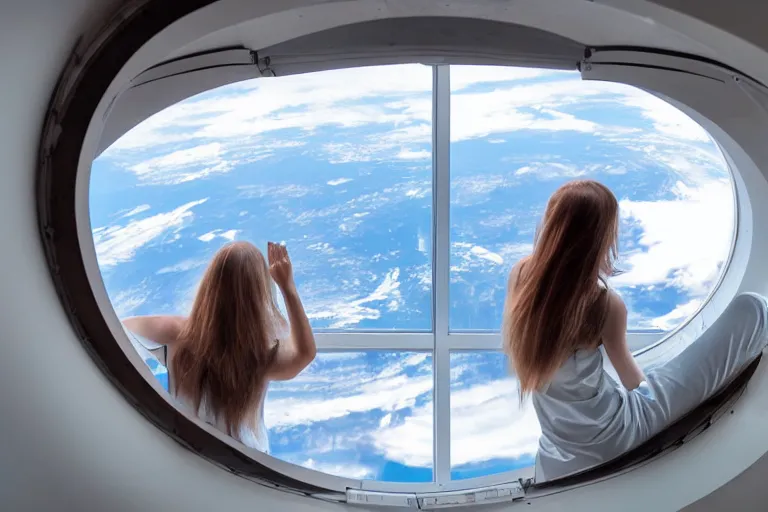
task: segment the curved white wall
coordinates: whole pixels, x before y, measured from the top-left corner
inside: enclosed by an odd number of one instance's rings
[[[217,468],[173,442],[141,417],[108,382],[75,337],[61,309],[42,254],[35,217],[34,182],[39,135],[49,98],[70,48],[81,31],[109,9],[108,2],[97,0],[34,0],[3,7],[0,23],[0,148],[3,165],[0,177],[0,283],[0,470],[0,508],[7,510],[250,510],[332,511],[347,507],[313,501],[267,489]],[[686,446],[646,466],[602,482],[563,493],[533,498],[528,510],[591,510],[598,508],[628,510],[676,510],[700,498],[738,474],[768,449],[768,372],[762,364],[735,411]],[[733,57],[733,63],[754,76],[768,78],[768,54],[751,45],[719,47],[740,41],[711,28],[699,31],[699,37],[715,34],[707,46],[714,56]],[[743,13],[748,38],[768,48],[768,36],[760,32],[751,0],[730,2],[728,16],[711,19],[729,29],[737,25],[733,13]],[[656,14],[672,25],[681,17],[643,1],[632,1],[631,8],[646,14]],[[721,2],[700,0],[694,7],[709,16]],[[685,21],[686,38],[693,38],[701,24]],[[438,3],[447,7],[457,6],[469,13],[468,2]],[[192,44],[179,34],[166,36],[182,44]],[[746,501],[729,503],[736,510],[747,510]],[[537,13],[530,2],[518,2],[529,9],[532,21]],[[768,492],[761,486],[748,488],[755,495]],[[404,9],[404,2],[379,2]],[[539,14],[542,21],[552,18],[542,8]],[[709,510],[706,499],[695,508]],[[270,4],[242,1],[241,5]],[[507,510],[508,505],[485,510]],[[493,2],[480,2],[488,10]],[[567,20],[567,11],[557,13]],[[439,5],[424,1],[417,5]]]

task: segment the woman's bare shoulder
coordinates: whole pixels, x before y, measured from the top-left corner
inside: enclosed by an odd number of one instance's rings
[[[605,327],[607,329],[613,328],[619,326],[625,325],[627,320],[627,308],[621,296],[609,287],[606,291],[607,295],[607,307]]]
[[[528,257],[524,257],[517,261],[513,266],[510,271],[510,276],[515,276],[519,275],[521,269]]]
[[[523,267],[530,258],[530,255],[522,258],[515,263],[510,271],[508,283],[508,289],[511,291],[517,284]]]

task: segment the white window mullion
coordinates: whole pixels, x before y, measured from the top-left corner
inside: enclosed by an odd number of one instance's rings
[[[321,332],[314,333],[317,349],[321,351],[361,351],[365,350],[400,351],[432,351],[434,346],[434,335],[429,332],[357,332],[353,331],[343,332]]]
[[[450,354],[447,344],[441,342],[448,337],[450,245],[449,235],[450,231],[449,209],[450,205],[450,66],[434,66],[433,71],[433,229],[432,259],[433,263],[433,312],[435,348],[433,362],[434,388],[433,432],[434,476],[438,485],[448,482],[450,478]]]
[[[446,347],[450,350],[487,351],[502,351],[502,342],[500,332],[454,332],[442,340],[438,339],[440,346]],[[662,340],[669,335],[669,332],[629,331],[626,334],[627,344],[634,355],[639,355],[651,349]]]

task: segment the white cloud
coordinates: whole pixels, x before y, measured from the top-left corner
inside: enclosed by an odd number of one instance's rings
[[[512,185],[510,178],[499,174],[482,174],[478,175],[461,177],[452,180],[451,187],[451,204],[459,206],[475,206],[487,200],[489,194],[496,190],[505,188]]]
[[[400,273],[399,268],[394,268],[388,272],[384,278],[374,291],[368,295],[358,299],[348,299],[336,297],[320,302],[310,302],[307,306],[307,314],[310,319],[318,319],[331,320],[330,329],[337,329],[355,325],[366,319],[378,319],[381,314],[380,310],[369,304],[377,302],[388,302],[390,311],[397,310],[402,302],[399,279]]]
[[[425,187],[423,188],[418,188],[410,189],[405,192],[405,196],[409,198],[423,198],[428,196],[431,192],[430,188]]]
[[[517,391],[517,380],[509,378],[492,381],[454,392],[451,397],[452,427],[451,460],[453,465],[460,465],[485,461],[496,458],[516,458],[535,455],[541,430],[534,410],[529,400],[520,406]]]
[[[219,234],[219,236],[226,239],[230,241],[234,240],[239,230],[232,229]]]
[[[418,284],[423,291],[430,291],[432,287],[432,277],[433,277],[431,264],[428,263],[419,265],[412,269],[410,276],[413,281]]]
[[[102,269],[133,259],[137,250],[151,242],[173,228],[180,229],[193,218],[192,208],[205,202],[207,199],[189,202],[169,212],[158,214],[138,220],[131,221],[125,226],[115,225],[93,229],[93,233],[97,256],[99,264]]]
[[[342,418],[350,414],[379,410],[385,412],[374,424],[365,426],[362,431],[344,427],[327,447],[315,451],[328,453],[339,448],[342,443],[339,438],[353,437],[359,450],[360,443],[371,442],[374,450],[389,460],[411,466],[430,467],[432,463],[433,405],[431,397],[432,379],[428,372],[427,354],[415,354],[385,366],[377,374],[371,375],[362,372],[357,364],[336,366],[334,371],[323,371],[315,375],[301,375],[298,382],[285,383],[293,389],[283,391],[286,398],[271,399],[266,402],[267,423],[273,430],[273,438],[283,428]],[[452,362],[452,382],[461,386],[451,391],[451,459],[454,466],[478,463],[499,458],[531,458],[535,455],[541,430],[530,400],[519,404],[517,382],[513,377],[488,379],[480,373],[473,374],[473,365]],[[364,472],[351,461],[349,471],[336,467],[336,463],[321,463],[305,461],[302,465],[354,478]],[[404,370],[410,365],[426,370],[413,377],[406,377]],[[312,398],[298,398],[294,395],[300,388],[317,393]],[[463,385],[460,380],[479,376],[482,381]],[[415,406],[417,397],[426,397],[422,405]],[[316,396],[321,388],[323,396]]]
[[[199,240],[206,243],[212,241],[217,235],[218,230],[214,230],[206,233],[198,237],[198,241]]]
[[[538,446],[538,439],[541,432],[535,412],[529,401],[520,406],[517,394],[517,381],[511,378],[490,381],[451,392],[451,463],[456,466],[481,462],[497,458],[516,458],[535,455]],[[433,405],[431,401],[414,410],[413,414],[397,425],[383,425],[373,433],[375,446],[389,459],[403,464],[420,467],[427,467],[432,465],[432,432]]]
[[[163,274],[185,272],[204,265],[207,263],[205,260],[186,259],[176,264],[169,266],[163,267],[157,271],[157,274]]]
[[[496,251],[508,262],[515,262],[528,255],[533,251],[533,244],[529,243],[507,243],[502,245]]]
[[[485,85],[497,83],[527,80],[545,77],[555,77],[559,75],[567,75],[572,74],[568,72],[548,70],[537,68],[529,68],[498,66],[453,65],[451,68],[451,91],[453,92],[462,90],[475,85]]]
[[[431,134],[431,75],[429,67],[406,65],[396,68],[361,68],[270,79],[258,79],[245,86],[232,88],[226,96],[193,99],[160,112],[132,130],[113,145],[108,154],[117,155],[120,151],[183,142],[198,144],[133,165],[131,169],[145,179],[179,182],[229,170],[233,159],[223,157],[235,143],[242,147],[244,139],[250,140],[251,149],[267,153],[274,144],[262,137],[272,132],[293,128],[308,132],[323,126],[333,125],[346,128],[368,125],[381,125],[385,133],[378,133],[363,144],[335,142],[324,147],[333,162],[352,162],[383,158],[424,159],[431,157],[430,151],[402,149],[402,144],[428,142]],[[549,83],[514,86],[513,81],[544,76],[568,78],[574,74],[540,70],[497,67],[477,67],[466,74],[455,68],[452,79],[455,103],[452,122],[455,141],[478,137],[484,134],[526,129],[595,131],[595,124],[551,108],[574,95],[574,89],[583,86],[581,81],[555,80],[561,89]],[[464,89],[478,83],[499,83],[504,88],[486,92],[460,93]],[[517,108],[542,104],[539,113],[523,112]],[[180,173],[180,167],[194,164],[202,168]],[[375,103],[361,101],[368,98],[391,100]]]
[[[499,265],[504,262],[503,258],[498,254],[490,251],[483,247],[479,246],[473,246],[470,250],[471,254],[478,257],[492,262]]]
[[[320,356],[323,362],[336,361],[355,359],[360,358],[366,354],[363,352],[327,352],[323,351]]]
[[[417,353],[411,355],[407,357],[403,363],[404,366],[418,366],[424,363],[429,358],[430,354],[425,352]]]
[[[523,130],[568,131],[591,133],[600,136],[607,136],[619,132],[627,132],[629,128],[600,124],[563,111],[567,107],[597,106],[608,103],[637,109],[641,115],[651,121],[655,130],[664,136],[679,140],[703,142],[710,140],[708,135],[698,124],[672,105],[642,90],[623,84],[594,81],[583,81],[568,72],[552,74],[550,80],[538,82],[517,84],[504,83],[493,90],[458,92],[451,96],[451,136],[452,142]],[[478,72],[472,68],[452,67],[452,82],[463,79],[470,80]],[[498,74],[499,82],[503,81],[503,68],[491,68],[484,71],[488,76],[485,83],[490,83],[494,74]]]
[[[371,467],[355,463],[346,462],[342,463],[337,463],[319,462],[311,459],[298,463],[302,466],[310,469],[337,476],[354,479],[373,479],[377,473]]]
[[[357,144],[345,143],[328,143],[323,146],[323,150],[328,154],[329,162],[335,164],[341,164],[361,162],[368,162],[373,160],[373,155],[375,151],[374,147]]]
[[[143,281],[138,285],[119,292],[115,295],[112,301],[113,308],[119,318],[123,318],[129,315],[148,300],[150,296],[150,292],[145,281]]]
[[[220,229],[216,229],[199,236],[198,235],[198,240],[207,243],[213,241],[216,237],[227,239],[225,240],[233,241],[239,231],[235,229],[231,229],[227,231],[223,231]]]
[[[371,212],[384,208],[388,205],[406,200],[418,199],[426,196],[431,189],[429,180],[425,179],[396,182],[393,186],[372,192],[363,194],[342,203],[337,203],[318,209],[304,209],[296,215],[290,215],[291,222],[304,226],[312,223],[316,219],[347,215],[343,219],[346,228],[351,231],[359,224],[360,219]]]
[[[431,400],[425,406],[416,408],[413,413],[396,426],[388,425],[379,429],[372,434],[376,450],[384,455],[387,459],[407,465],[419,467],[428,467],[432,466],[433,444],[433,405]]]
[[[376,478],[379,468],[361,468],[355,454],[383,451],[377,440],[378,431],[394,428],[406,421],[412,410],[418,410],[417,400],[429,400],[432,388],[431,361],[428,353],[391,354],[382,365],[381,361],[371,362],[365,353],[358,353],[359,357],[347,357],[341,354],[322,352],[312,365],[294,380],[270,384],[269,397],[265,404],[265,418],[274,445],[292,437],[294,432],[312,432],[296,453],[284,455],[287,460],[315,469],[353,478]],[[424,416],[425,428],[420,431],[431,438],[431,418]],[[353,422],[349,416],[357,413],[359,420]],[[337,462],[340,457],[343,461],[343,466]]]
[[[265,422],[270,429],[277,429],[298,425],[315,423],[344,417],[350,414],[371,411],[378,409],[391,412],[414,406],[416,398],[432,390],[432,376],[428,374],[421,374],[411,377],[404,374],[405,367],[421,364],[412,359],[410,366],[407,361],[400,361],[383,367],[379,373],[372,375],[368,374],[359,366],[342,365],[335,371],[316,374],[300,375],[298,379],[286,386],[280,386],[283,392],[280,398],[270,398],[265,404]],[[327,386],[322,394],[302,397],[288,391],[304,388],[306,386],[316,389],[320,386]]]
[[[132,209],[126,213],[120,216],[120,218],[124,218],[133,216],[144,212],[150,209],[150,205],[146,204],[142,204]]]
[[[227,95],[193,98],[156,114],[130,131],[114,144],[105,154],[117,157],[121,151],[171,144],[213,141],[226,147],[248,141],[258,143],[258,149],[266,151],[273,148],[273,142],[262,139],[264,135],[280,130],[299,129],[307,133],[324,126],[350,128],[372,124],[395,124],[404,129],[417,120],[428,123],[431,118],[431,68],[419,65],[399,65],[395,74],[392,68],[372,67],[340,70],[285,77],[260,79],[228,88]],[[207,151],[199,150],[210,158],[216,158],[222,148],[208,147]],[[364,99],[386,100],[380,104],[371,104]],[[177,161],[183,154],[174,157],[171,162]]]
[[[317,242],[309,245],[307,247],[308,250],[315,251],[319,252],[325,255],[330,255],[335,254],[335,250],[329,243],[325,242]]]
[[[733,207],[731,185],[725,179],[706,182],[694,189],[678,181],[672,190],[676,198],[669,200],[641,201],[621,200],[620,208],[629,221],[638,223],[642,230],[639,240],[640,249],[624,254],[622,260],[628,271],[612,279],[614,286],[635,286],[668,285],[675,286],[697,297],[707,294],[719,276],[721,269],[730,249],[733,227]]]
[[[701,142],[707,142],[711,139],[705,130],[688,116],[677,108],[655,96],[636,89],[625,86],[627,90],[624,105],[635,107],[642,111],[643,116],[651,120],[656,130],[664,135],[679,139]]]
[[[540,180],[568,177],[574,178],[586,175],[589,170],[580,168],[574,165],[557,162],[533,162],[530,164],[522,167],[515,171],[515,176],[533,175]]]
[[[265,185],[244,185],[238,187],[241,196],[247,198],[262,198],[269,197],[275,199],[294,198],[292,199],[300,198],[315,192],[314,188],[310,186],[291,184],[269,186]]]
[[[268,408],[265,412],[267,424],[297,425],[313,421],[300,416],[294,416],[295,422],[285,416],[283,408],[291,405],[283,399],[316,401],[322,398],[348,396],[359,394],[363,384],[382,378],[381,370],[374,372],[365,359],[365,352],[327,352],[323,351],[318,353],[313,363],[292,380],[271,383],[269,389]],[[329,417],[339,417],[339,413],[334,413]]]
[[[321,147],[325,158],[334,163],[361,162],[396,159],[428,159],[432,154],[425,150],[402,149],[417,143],[428,143],[431,138],[431,69],[417,64],[393,67],[364,67],[276,78],[262,78],[228,87],[225,95],[208,94],[171,107],[149,118],[117,141],[105,154],[121,160],[133,156],[131,150],[173,146],[173,151],[127,166],[147,183],[177,183],[231,170],[235,165],[268,157],[280,148],[294,148],[306,144],[306,136],[323,127],[333,127],[337,134],[350,127],[377,126],[376,133],[363,136],[363,141],[336,140]],[[523,130],[572,131],[606,136],[627,131],[627,127],[605,126],[563,110],[612,103],[636,109],[663,135],[679,140],[706,141],[708,136],[698,125],[674,107],[638,89],[621,84],[582,80],[573,72],[491,66],[453,66],[451,140],[459,141]],[[276,131],[297,130],[289,141],[275,136]],[[504,140],[494,136],[488,141],[497,143]]]
[[[407,149],[402,149],[396,156],[397,159],[406,160],[413,160],[428,159],[432,157],[432,152],[425,150],[419,150],[415,151]]]
[[[331,180],[327,182],[327,185],[334,186],[336,186],[344,184],[352,181],[352,179],[348,178],[341,178],[337,179]]]
[[[479,225],[484,227],[503,228],[513,225],[520,220],[521,216],[519,211],[509,210],[507,211],[502,211],[488,216],[478,221]]]
[[[383,131],[378,131],[375,135],[365,136],[360,141],[350,142],[338,142],[326,143],[322,147],[330,163],[341,164],[360,162],[383,161],[390,161],[394,159],[409,161],[427,160],[431,158],[432,154],[429,150],[415,150],[398,147],[403,144],[428,143],[431,138],[431,128],[427,121],[419,119],[412,119],[413,125],[398,129],[396,124],[381,127]]]
[[[145,160],[128,168],[142,181],[157,184],[177,184],[201,178],[213,173],[230,171],[235,162],[224,159],[222,145],[219,141],[186,149],[180,150],[164,155]]]
[[[497,272],[502,269],[501,265],[510,264],[529,252],[532,247],[530,244],[504,244],[495,252],[490,250],[485,247],[468,242],[459,241],[452,244],[452,258],[454,261],[451,267],[451,274],[457,274],[472,271],[476,271],[487,272],[485,271]],[[508,265],[502,268],[506,270]]]
[[[698,309],[701,306],[702,300],[697,298],[676,306],[673,310],[666,314],[651,320],[651,327],[660,329],[666,331],[668,331],[676,327],[686,319],[691,317]]]
[[[599,130],[599,125],[591,121],[577,118],[573,115],[556,110],[571,103],[575,97],[588,98],[602,92],[592,88],[584,87],[584,83],[579,80],[559,80],[537,84],[518,85],[486,92],[461,93],[453,94],[451,98],[451,140],[454,142],[522,130],[571,131],[593,133]]]

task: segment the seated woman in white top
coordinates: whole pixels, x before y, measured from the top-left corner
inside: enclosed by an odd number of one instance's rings
[[[504,346],[519,381],[521,398],[530,395],[542,429],[536,461],[535,480],[541,482],[577,473],[610,460],[643,443],[718,391],[762,351],[768,341],[766,300],[754,294],[739,294],[702,336],[672,360],[644,375],[631,355],[626,340],[627,310],[621,298],[607,286],[606,278],[614,274],[619,220],[617,200],[606,186],[591,180],[578,180],[560,187],[549,200],[531,255],[520,261],[510,272],[502,333]],[[621,386],[603,369],[602,346],[621,380]]]
[[[125,328],[138,335],[168,347],[169,373],[175,397],[194,414],[247,445],[268,453],[269,446],[263,415],[264,399],[269,381],[292,379],[314,360],[316,352],[314,337],[293,280],[292,266],[286,248],[272,243],[268,244],[269,266],[260,250],[248,242],[236,242],[227,245],[218,251],[204,274],[189,317],[167,316],[143,316],[128,318],[123,321]],[[281,290],[288,314],[290,327],[278,309],[273,294],[272,279]],[[291,327],[288,337],[279,336]]]

